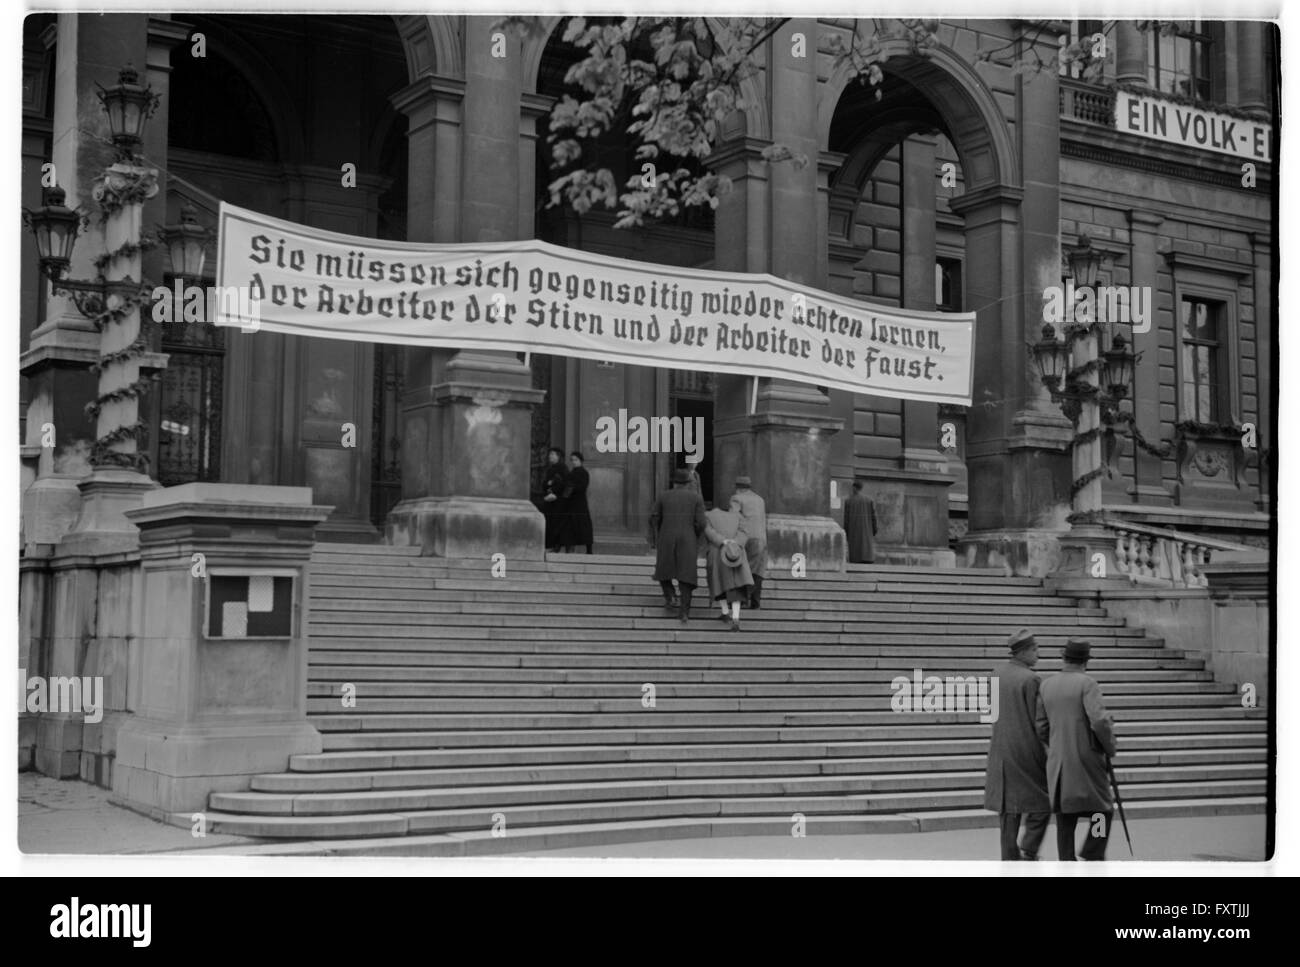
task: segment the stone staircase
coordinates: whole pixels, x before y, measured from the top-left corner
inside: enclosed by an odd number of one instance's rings
[[[800,813],[806,835],[992,826],[997,818],[981,809],[989,728],[973,713],[893,712],[890,681],[899,675],[986,675],[1005,655],[1005,636],[1022,625],[1034,629],[1042,645],[1039,671],[1059,669],[1059,648],[1070,635],[1092,639],[1091,667],[1116,718],[1121,749],[1115,763],[1130,817],[1262,812],[1266,763],[1265,710],[1241,708],[1231,685],[1215,683],[1202,664],[1106,613],[1044,589],[1041,580],[1003,577],[1000,571],[867,566],[767,581],[762,610],[742,612],[742,633],[731,633],[699,596],[689,626],[665,615],[647,558],[553,554],[547,562],[508,562],[506,577],[493,579],[489,560],[452,564],[400,547],[323,544],[313,554],[307,712],[325,740],[322,754],[293,756],[286,773],[255,777],[249,792],[211,794],[209,830],[277,840],[262,851],[438,855],[515,852],[568,845],[712,835],[790,835]],[[355,685],[355,707],[344,707],[344,684]],[[645,705],[647,684],[654,685],[654,708]]]

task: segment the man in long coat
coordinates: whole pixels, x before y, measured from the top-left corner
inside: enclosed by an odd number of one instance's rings
[[[698,581],[698,538],[706,529],[705,505],[699,494],[689,489],[689,475],[683,468],[673,472],[672,489],[658,497],[651,513],[650,523],[656,554],[655,580],[659,582],[665,599],[665,607],[670,611],[677,605],[681,622],[688,623],[691,596]],[[674,599],[673,580],[678,582],[679,597]]]
[[[984,807],[1000,814],[1001,838],[1001,859],[1006,860],[1036,860],[1050,817],[1046,778],[1046,751],[1037,734],[1036,725],[1040,677],[1032,670],[1038,659],[1038,646],[1029,629],[1021,629],[1009,639],[1010,659],[995,669],[999,691],[998,719],[994,722],[987,766]],[[1022,819],[1025,832],[1021,836]]]
[[[1089,835],[1079,855],[1084,860],[1103,860],[1109,836],[1113,806],[1106,756],[1116,755],[1116,745],[1113,720],[1106,710],[1099,685],[1085,672],[1091,649],[1087,639],[1070,638],[1065,645],[1062,672],[1045,680],[1040,687],[1036,725],[1040,739],[1048,745],[1047,774],[1049,800],[1056,817],[1058,854],[1059,860],[1075,860],[1075,830],[1079,818],[1089,825]]]
[[[844,503],[844,528],[846,535],[848,562],[853,563],[872,563],[874,559],[874,537],[877,529],[874,504],[863,491],[863,484],[857,480],[852,487],[852,494]]]
[[[731,498],[730,510],[740,515],[740,534],[737,539],[745,548],[754,585],[749,597],[749,607],[756,609],[760,607],[762,584],[766,576],[767,542],[767,529],[765,505],[763,498],[752,490],[752,480],[746,475],[740,475],[735,480],[736,491]]]

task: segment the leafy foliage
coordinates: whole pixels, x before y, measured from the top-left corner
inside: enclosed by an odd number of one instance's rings
[[[579,215],[598,209],[617,210],[616,228],[628,228],[668,219],[694,207],[716,208],[731,186],[728,179],[706,169],[702,162],[720,146],[728,116],[745,109],[744,84],[762,70],[760,50],[790,18],[734,18],[712,23],[701,17],[638,17],[589,19],[575,16],[565,23],[561,40],[581,53],[564,75],[565,91],[550,112],[548,142],[552,179],[547,187],[549,209],[566,205]],[[839,70],[847,62],[858,81],[881,97],[885,62],[895,55],[926,56],[938,45],[938,19],[855,20],[849,38],[837,31],[805,39],[807,57],[829,52]],[[1017,42],[976,55],[978,60],[1001,60],[1032,71],[1055,69],[1059,60],[1100,70],[1091,37],[1062,49],[1056,59],[1039,56],[1037,33],[1026,46],[1026,64],[1016,63]],[[639,169],[619,184],[610,167],[600,164],[599,139],[615,132],[630,139]],[[779,143],[762,152],[767,163],[809,164],[809,158]],[[542,33],[541,18],[515,16],[499,19],[493,28]]]

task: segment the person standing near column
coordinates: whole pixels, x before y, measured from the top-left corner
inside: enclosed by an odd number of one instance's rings
[[[767,533],[765,502],[762,497],[752,490],[752,481],[748,475],[739,475],[735,481],[736,492],[732,496],[730,509],[740,515],[741,525],[738,539],[745,547],[754,584],[749,597],[749,608],[760,609],[762,585],[766,575]]]
[[[547,453],[547,462],[543,471],[541,505],[541,509],[545,519],[545,546],[548,551],[559,551],[559,533],[561,520],[562,498],[567,482],[567,473],[564,463],[563,451],[556,447],[550,447]]]
[[[672,476],[672,488],[657,498],[650,517],[651,533],[656,552],[655,580],[659,582],[664,596],[666,609],[670,612],[677,607],[681,623],[688,623],[691,596],[698,581],[697,541],[707,526],[704,503],[700,496],[689,489],[689,474],[683,469],[677,469]],[[678,584],[679,597],[673,595],[673,580]]]
[[[852,494],[844,503],[844,528],[846,535],[848,563],[871,563],[875,560],[874,538],[877,528],[873,501],[863,492],[863,485],[861,481],[855,481],[852,486]]]
[[[584,459],[582,452],[574,451],[570,455],[570,468],[566,481],[562,499],[563,513],[559,542],[566,552],[571,552],[574,546],[585,546],[587,554],[593,554],[593,526],[587,499],[587,492],[591,478],[583,465]]]
[[[1056,819],[1059,860],[1075,861],[1075,829],[1080,818],[1090,827],[1087,840],[1079,855],[1084,860],[1104,860],[1111,824],[1113,803],[1106,757],[1116,755],[1114,723],[1105,706],[1099,685],[1085,672],[1090,656],[1090,643],[1084,638],[1069,638],[1064,649],[1062,672],[1046,679],[1040,687],[1036,723],[1039,739],[1048,746],[1047,771],[1049,800]]]
[[[999,693],[998,718],[994,720],[986,773],[984,807],[1000,815],[1002,860],[1036,860],[1050,817],[1050,804],[1047,792],[1046,751],[1037,734],[1036,725],[1040,679],[1032,670],[1038,659],[1038,647],[1033,634],[1027,629],[1021,629],[1009,638],[1010,659],[995,669]],[[1020,833],[1023,818],[1025,834]]]

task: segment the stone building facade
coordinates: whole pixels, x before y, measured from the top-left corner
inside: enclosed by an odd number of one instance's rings
[[[188,202],[213,226],[219,200],[332,231],[413,241],[468,242],[533,238],[647,262],[764,273],[884,305],[977,313],[973,403],[968,409],[886,399],[797,384],[547,356],[394,347],[188,325],[150,329],[169,364],[142,404],[152,479],[162,486],[207,482],[311,488],[314,504],[333,507],[318,539],[422,543],[431,553],[477,554],[489,547],[540,558],[540,520],[528,497],[547,445],[586,452],[598,550],[642,550],[648,509],[674,464],[672,455],[596,452],[596,420],[616,412],[706,418],[705,495],[724,499],[736,474],[748,473],[768,502],[776,558],[804,550],[816,566],[842,566],[839,500],[859,478],[877,502],[883,559],[907,564],[1003,563],[1020,573],[1049,574],[1071,508],[1071,425],[1043,388],[1025,347],[1040,336],[1044,288],[1062,282],[1062,250],[1086,234],[1104,254],[1103,282],[1153,287],[1153,328],[1132,338],[1138,360],[1132,411],[1146,439],[1170,441],[1166,457],[1121,442],[1102,490],[1107,511],[1132,522],[1263,545],[1269,532],[1268,447],[1274,386],[1274,198],[1272,165],[1259,163],[1249,186],[1235,157],[1116,130],[1111,118],[1119,91],[1136,89],[1175,104],[1181,96],[1266,124],[1275,108],[1276,29],[1260,22],[1200,25],[1171,40],[1124,23],[945,21],[924,56],[892,49],[878,97],[833,56],[830,35],[851,36],[854,22],[789,19],[756,55],[761,69],[746,82],[746,102],[707,165],[733,182],[717,211],[638,231],[614,230],[612,217],[547,209],[546,120],[573,54],[560,40],[557,17],[495,57],[492,17],[33,14],[24,31],[23,204],[39,205],[42,164],[52,162],[70,203],[93,209],[88,186],[111,158],[95,89],[132,61],[161,98],[142,149],[162,188],[144,207],[145,225],[174,223]],[[21,299],[26,541],[32,570],[59,568],[59,543],[77,520],[93,429],[82,409],[95,396],[93,327],[38,277],[31,238],[24,238]],[[1080,81],[1067,71],[1017,69],[1093,28],[1105,33],[1110,52],[1100,80]],[[70,274],[87,279],[103,244],[91,233],[78,245]],[[489,397],[504,418],[479,428],[465,414]],[[764,160],[773,143],[809,158],[805,166]],[[144,276],[167,282],[163,252],[145,252]],[[628,167],[628,150],[614,139],[608,148],[616,174]],[[1230,427],[1255,426],[1260,446],[1242,447]],[[359,428],[358,447],[339,444],[340,421]],[[45,425],[54,424],[57,446],[40,445]],[[795,34],[809,39],[809,55],[796,57]]]

